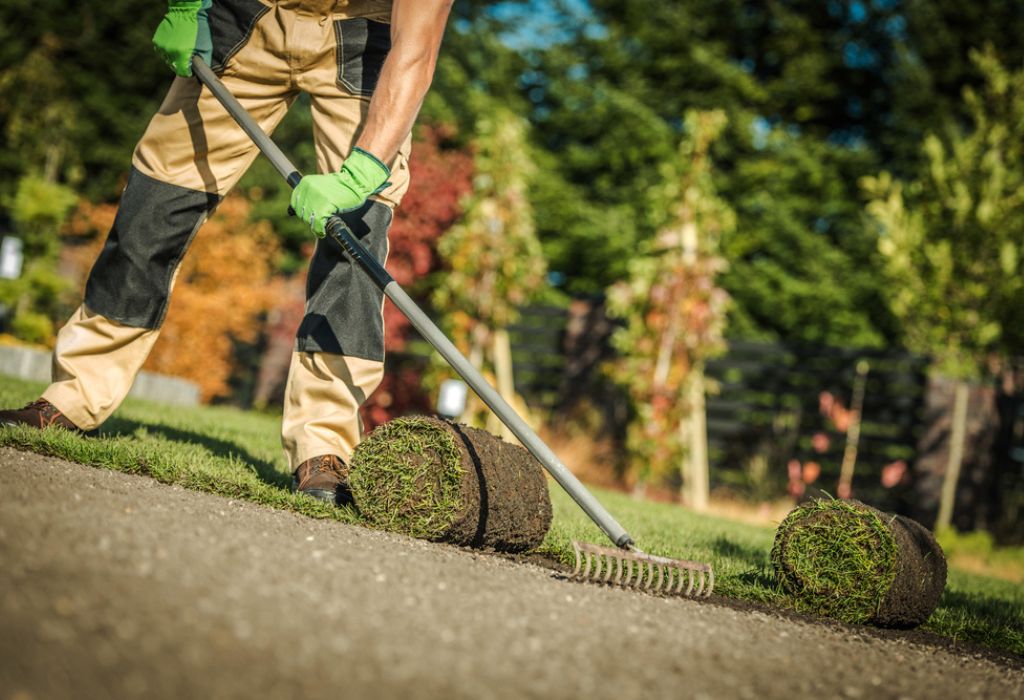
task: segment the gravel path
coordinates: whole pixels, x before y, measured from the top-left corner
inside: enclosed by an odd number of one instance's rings
[[[888,698],[1007,698],[1024,696],[1023,667],[895,639],[881,639],[846,628],[808,624],[763,613],[560,581],[541,568],[335,523],[324,522],[158,484],[153,481],[0,448],[0,699],[133,697],[304,698],[780,698],[809,697]]]

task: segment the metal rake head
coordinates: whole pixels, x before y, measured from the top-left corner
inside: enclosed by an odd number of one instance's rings
[[[707,597],[711,595],[714,585],[714,575],[712,567],[708,564],[649,555],[634,549],[628,550],[573,541],[575,564],[572,578],[674,595],[693,597]]]

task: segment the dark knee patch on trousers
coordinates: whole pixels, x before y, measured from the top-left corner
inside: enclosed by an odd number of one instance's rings
[[[217,195],[168,184],[150,177],[132,168],[112,229],[88,279],[85,295],[85,303],[89,309],[108,318],[133,327],[156,329],[162,324],[169,300],[173,276],[193,237],[206,216],[215,208],[220,199]]]
[[[335,240],[328,237],[318,241],[308,274],[306,314],[297,333],[297,350],[301,352],[327,352],[376,361],[384,360],[384,334],[382,314],[383,293],[363,270],[347,256]],[[392,209],[383,203],[370,201],[359,209],[341,216],[352,232],[378,261],[386,259],[388,247],[387,234],[392,220]]]

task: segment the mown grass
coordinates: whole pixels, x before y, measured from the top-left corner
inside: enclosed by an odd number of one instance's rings
[[[289,492],[290,477],[278,442],[279,418],[216,407],[171,408],[130,400],[104,426],[98,438],[83,438],[58,430],[0,429],[0,444],[98,467],[149,476],[162,482],[254,502],[312,517],[355,523],[362,522],[353,510],[329,506]],[[716,594],[791,609],[791,601],[773,579],[769,559],[774,530],[697,514],[673,505],[638,501],[624,494],[597,490],[595,494],[649,553],[713,563],[716,574]],[[1024,588],[1013,583],[953,569],[941,605],[923,629],[1024,656]],[[602,543],[605,537],[558,487],[552,484],[554,523],[540,551],[570,564],[572,539]],[[37,397],[42,386],[0,377],[0,406],[20,405]]]

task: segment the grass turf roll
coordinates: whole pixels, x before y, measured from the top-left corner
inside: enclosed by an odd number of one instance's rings
[[[487,432],[431,417],[418,416],[394,419],[373,431],[354,451],[349,478],[354,499],[363,517],[378,527],[426,539],[507,552],[522,552],[538,546],[543,540],[551,523],[552,511],[547,485],[540,463],[523,448],[505,442]]]
[[[941,549],[929,531],[911,519],[881,512],[857,501],[828,500],[820,499],[798,506],[786,517],[777,530],[771,557],[776,576],[801,611],[825,615],[851,623],[864,623],[893,628],[913,628],[925,622],[938,605],[946,580],[946,561]]]

